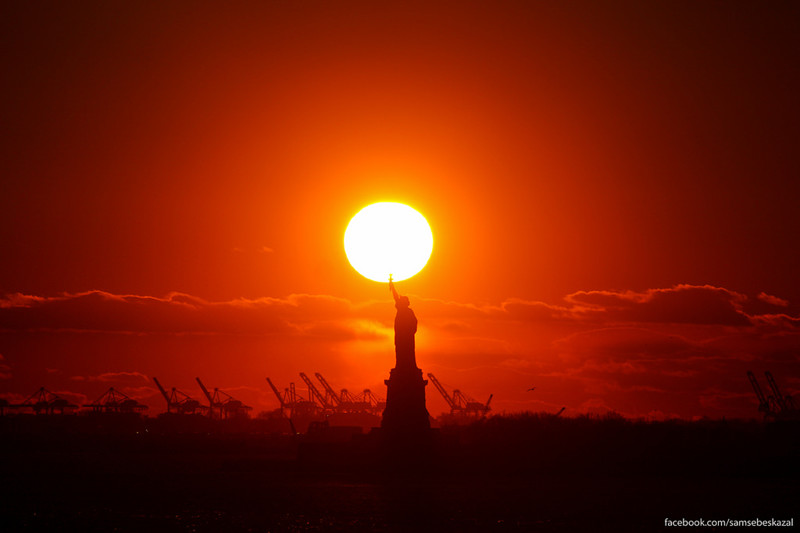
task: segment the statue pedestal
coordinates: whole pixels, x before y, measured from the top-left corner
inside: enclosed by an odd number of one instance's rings
[[[390,378],[384,382],[387,386],[387,400],[381,423],[382,433],[391,438],[396,438],[404,440],[422,437],[427,437],[430,432],[430,422],[425,400],[425,387],[428,382],[423,379],[421,369],[417,368],[400,369],[395,368],[390,371]]]

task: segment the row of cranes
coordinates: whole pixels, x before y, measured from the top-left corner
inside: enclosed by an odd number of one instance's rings
[[[298,392],[294,381],[281,393],[268,376],[267,381],[279,402],[282,413],[289,418],[324,415],[336,413],[341,414],[347,414],[364,413],[379,416],[385,408],[385,400],[377,396],[369,389],[365,389],[360,393],[354,394],[343,388],[338,393],[319,372],[314,374],[322,387],[323,393],[306,374],[301,372],[300,377],[307,387],[308,396],[304,397]]]
[[[140,403],[112,387],[92,403],[84,406],[89,408],[95,413],[134,413],[141,414],[150,407]]]
[[[291,417],[302,415],[316,416],[337,413],[364,413],[380,415],[385,407],[385,401],[367,389],[356,395],[343,388],[338,394],[320,373],[314,374],[322,385],[323,393],[318,389],[305,373],[299,373],[308,389],[308,397],[304,398],[297,390],[293,382],[281,395],[268,377],[267,381],[279,400],[281,412]],[[77,405],[42,387],[20,404],[12,404],[0,398],[0,416],[5,415],[7,410],[16,412],[28,410],[36,414],[69,414],[83,408],[93,413],[142,413],[149,408],[112,387],[90,404]],[[173,387],[168,391],[155,376],[153,380],[167,404],[167,413],[186,415],[200,415],[219,420],[248,417],[252,408],[217,387],[210,391],[199,377],[195,379],[207,401],[207,406],[185,392]]]
[[[74,413],[82,408],[91,413],[116,414],[141,414],[150,407],[131,398],[122,392],[112,387],[91,403],[80,405],[75,404],[42,387],[20,404],[11,404],[6,400],[0,398],[0,415],[4,415],[7,410],[16,412],[25,411],[46,415]],[[152,378],[166,400],[168,413],[189,414],[202,414],[217,419],[224,419],[246,417],[252,408],[244,404],[230,395],[216,388],[210,393],[200,379],[196,378],[201,389],[210,404],[204,405],[187,394],[174,388],[168,394],[157,378]]]
[[[306,387],[307,395],[303,396],[292,381],[282,394],[270,379],[266,380],[279,402],[281,414],[290,418],[316,417],[334,414],[364,414],[380,416],[387,405],[385,400],[366,388],[361,393],[352,393],[347,389],[336,391],[320,373],[314,374],[321,388],[312,381],[307,374],[300,372],[300,377]],[[58,414],[71,413],[84,407],[94,413],[142,413],[149,408],[112,387],[92,403],[81,406],[74,404],[42,387],[20,404],[10,404],[5,400],[0,399],[0,415],[5,414],[5,410],[30,410],[36,414]],[[211,393],[199,377],[195,379],[208,403],[204,404],[183,391],[173,387],[168,391],[155,376],[153,380],[167,404],[167,413],[186,415],[201,415],[218,420],[248,417],[252,408],[216,387]],[[427,375],[451,409],[451,414],[478,417],[486,415],[490,409],[491,395],[486,403],[477,402],[456,389],[450,394],[432,373]]]
[[[75,404],[42,387],[20,404],[11,404],[5,400],[0,400],[0,415],[5,414],[5,409],[19,412],[28,410],[35,414],[49,415],[73,413],[82,408],[86,409],[93,413],[141,413],[149,407],[140,403],[112,387],[110,388],[94,401],[88,404],[80,405]]]
[[[795,405],[791,396],[782,394],[771,372],[766,371],[765,376],[772,394],[765,395],[752,371],[748,371],[747,375],[758,399],[759,403],[758,411],[764,414],[765,419],[770,420],[800,420],[800,410]]]
[[[203,405],[197,400],[185,393],[173,387],[169,394],[155,376],[153,380],[167,403],[167,413],[173,413],[186,415],[201,414],[217,420],[244,418],[248,417],[252,407],[244,404],[227,393],[217,388],[213,388],[213,394],[207,389],[198,376],[196,380],[202,391],[208,401],[208,405]]]
[[[307,388],[307,398],[301,395],[292,381],[282,394],[269,378],[265,378],[279,402],[281,414],[291,419],[298,417],[317,417],[321,415],[358,413],[380,416],[385,408],[385,401],[367,389],[357,394],[351,394],[346,388],[336,392],[320,373],[314,373],[322,388],[322,392],[305,373],[299,373]],[[13,404],[0,397],[0,417],[8,411],[14,412],[27,411],[47,415],[73,413],[82,408],[94,413],[142,413],[149,408],[112,387],[91,403],[82,405],[75,404],[42,387],[21,403]],[[252,408],[217,388],[210,392],[199,378],[195,378],[209,404],[205,405],[174,387],[168,392],[154,376],[153,380],[166,401],[168,413],[205,415],[214,419],[227,419],[247,417]],[[765,375],[771,394],[764,394],[752,370],[747,375],[759,402],[758,409],[767,420],[800,420],[800,411],[790,395],[782,394],[771,372],[767,371]],[[428,377],[450,408],[450,415],[462,418],[477,418],[485,416],[490,410],[491,394],[485,403],[478,402],[456,389],[450,394],[432,373],[427,373]]]

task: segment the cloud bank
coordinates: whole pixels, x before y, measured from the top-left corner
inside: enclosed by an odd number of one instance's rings
[[[800,360],[800,317],[793,315],[791,302],[765,293],[750,296],[712,285],[682,285],[643,291],[578,290],[555,303],[514,299],[486,307],[410,296],[420,322],[418,356],[421,366],[480,398],[494,392],[498,406],[507,410],[548,409],[565,404],[574,412],[611,409],[633,416],[703,416],[746,416],[756,412],[745,375],[747,370],[770,370],[786,383],[784,393],[795,393],[798,382],[792,373]],[[65,339],[76,352],[93,337],[113,338],[126,354],[81,370],[81,355],[70,358],[72,385],[120,384],[157,397],[147,378],[155,372],[192,373],[193,365],[235,379],[234,367],[244,374],[274,372],[288,374],[322,368],[340,379],[380,380],[391,355],[393,310],[391,302],[353,302],[336,296],[299,294],[281,298],[240,299],[216,303],[178,292],[159,297],[93,291],[49,297],[13,293],[0,299],[0,349],[9,357],[0,360],[0,374],[8,384],[19,376],[16,362],[29,356],[23,338]],[[140,354],[126,338],[147,338],[149,354]],[[61,367],[42,353],[37,356],[43,368]],[[232,385],[257,388],[262,384],[248,377]],[[537,385],[536,394],[526,393],[534,381]],[[269,396],[259,393],[260,401],[269,403]],[[65,372],[47,373],[54,380]],[[189,355],[201,345],[200,355]]]

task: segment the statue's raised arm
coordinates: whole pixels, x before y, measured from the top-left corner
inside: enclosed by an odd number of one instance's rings
[[[399,300],[400,296],[397,292],[394,285],[392,277],[392,274],[390,274],[389,279],[389,287],[390,291],[393,295],[396,304]]]

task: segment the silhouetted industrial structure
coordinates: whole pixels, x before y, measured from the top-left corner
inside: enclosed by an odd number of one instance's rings
[[[452,397],[432,373],[426,374],[436,388],[446,401],[451,410],[451,415],[458,415],[473,418],[477,418],[485,416],[490,410],[490,402],[494,395],[490,395],[486,403],[481,403],[465,395],[458,389],[454,389]]]
[[[312,422],[324,420],[324,415],[319,405],[312,399],[306,399],[299,395],[294,382],[290,382],[289,387],[285,388],[282,395],[270,379],[266,378],[267,381],[277,398],[280,404],[281,415],[289,421],[293,433],[304,433]]]
[[[229,394],[215,388],[212,396],[202,382],[198,376],[196,379],[204,394],[209,401],[208,414],[210,418],[222,419],[243,418],[248,417],[252,407],[245,405],[240,401],[234,398]]]
[[[324,390],[326,391],[325,398],[327,405],[331,406],[333,412],[340,413],[367,413],[376,415],[380,415],[385,408],[385,400],[374,395],[370,389],[366,389],[360,394],[351,394],[348,389],[341,389],[338,394],[320,373],[315,373],[315,376],[322,385]]]
[[[111,387],[93,403],[84,405],[96,413],[141,413],[150,407],[140,403],[112,387]]]
[[[325,392],[325,400],[326,404],[332,406],[336,410],[340,410],[342,406],[342,398],[334,390],[320,373],[315,373],[315,376],[322,385]],[[305,376],[302,373],[301,376]]]
[[[290,383],[289,387],[284,389],[283,396],[268,377],[266,379],[280,403],[283,414],[291,419],[301,416],[317,416],[320,412],[320,408],[315,401],[302,398],[297,392],[294,382]]]
[[[68,401],[42,387],[20,404],[12,405],[7,404],[8,407],[18,409],[31,409],[33,413],[50,415],[55,414],[63,414],[73,412],[80,407]]]
[[[385,401],[372,393],[370,389],[366,389],[360,394],[354,395],[344,388],[338,393],[319,372],[314,374],[322,386],[322,392],[305,373],[299,373],[301,378],[307,387],[307,397],[302,396],[292,381],[282,394],[268,376],[266,380],[279,402],[281,414],[291,422],[293,428],[302,431],[313,423],[328,421],[335,425],[367,425],[380,422],[378,418],[385,407]]]
[[[167,413],[188,414],[205,414],[209,410],[207,406],[201,405],[201,403],[187,394],[173,387],[170,393],[167,393],[155,376],[153,380],[167,403]]]
[[[328,401],[331,399],[320,393],[314,384],[306,374],[300,371],[300,376],[308,388],[310,399],[317,401],[323,412],[331,413],[335,411],[335,405],[334,405]]]
[[[766,420],[800,420],[800,410],[795,407],[792,397],[788,395],[784,396],[781,392],[771,372],[766,371],[765,376],[772,394],[765,395],[752,371],[748,371],[747,374],[750,382],[754,390],[759,402],[758,410],[763,413]]]
[[[382,413],[386,406],[386,400],[383,398],[376,395],[369,389],[364,389],[360,396],[370,405],[371,413],[378,414]]]

